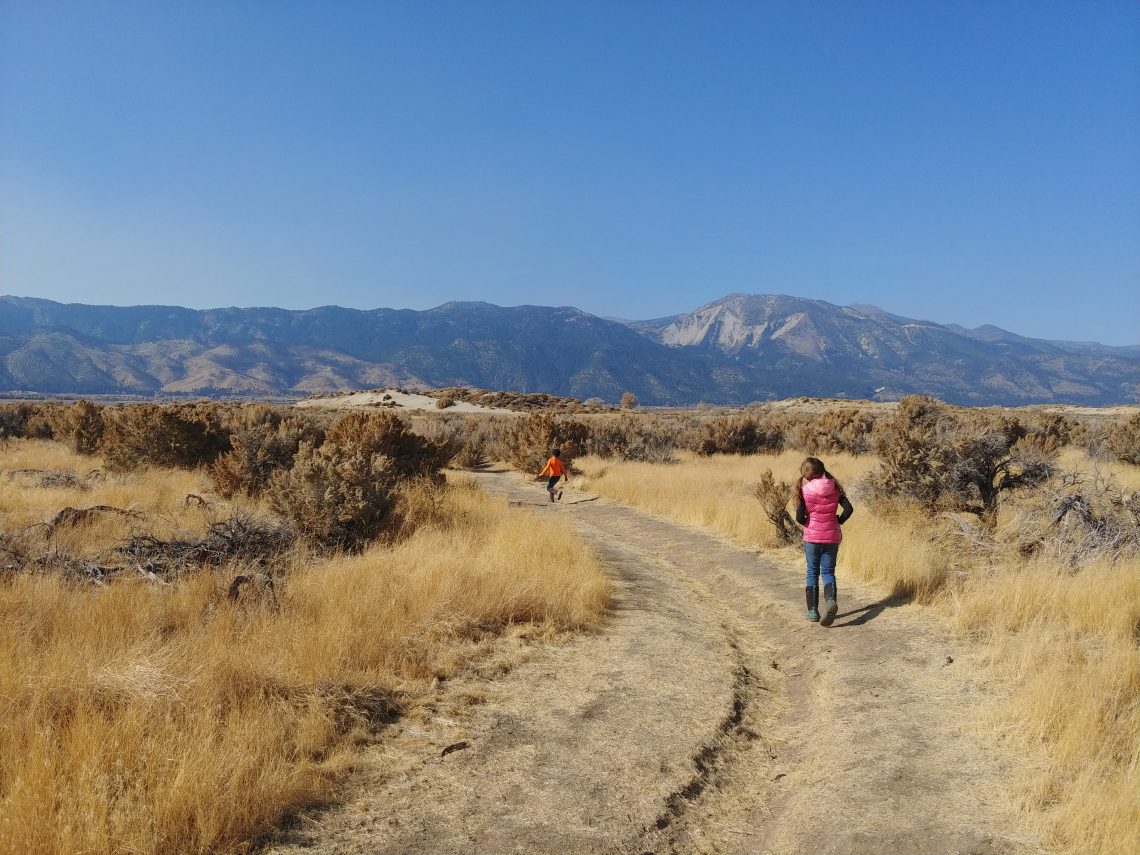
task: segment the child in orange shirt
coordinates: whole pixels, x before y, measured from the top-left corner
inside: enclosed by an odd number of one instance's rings
[[[539,477],[548,476],[547,488],[551,503],[561,499],[562,489],[555,490],[555,486],[561,477],[568,482],[568,472],[560,457],[560,450],[556,448],[551,450],[551,455],[543,470],[539,473]]]

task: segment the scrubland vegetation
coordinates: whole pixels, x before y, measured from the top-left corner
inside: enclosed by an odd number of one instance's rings
[[[805,454],[820,455],[853,497],[858,511],[845,528],[839,564],[840,593],[844,576],[878,584],[886,593],[932,607],[977,648],[1007,691],[999,722],[1026,751],[1027,760],[1012,788],[1048,843],[1063,852],[1112,853],[1140,838],[1140,470],[1132,460],[1140,439],[1140,417],[1073,419],[1049,412],[962,411],[929,399],[911,398],[889,412],[853,414],[841,409],[793,424],[786,413],[766,412],[719,417],[675,431],[675,465],[617,460],[596,455],[577,460],[592,490],[685,523],[712,529],[740,543],[770,549],[789,565],[789,586],[801,578],[802,557],[787,516],[794,479]]]
[[[489,500],[458,478],[445,487],[438,471],[501,461],[535,474],[553,445],[594,491],[768,551],[789,565],[789,586],[800,578],[799,531],[788,515],[792,483],[804,454],[820,455],[856,501],[840,555],[840,584],[854,577],[932,609],[977,649],[1006,690],[1000,720],[1028,758],[1014,789],[1057,851],[1114,854],[1140,833],[1140,415],[958,409],[921,397],[890,407],[828,402],[666,412],[559,407],[521,417],[380,411],[337,417],[262,406],[208,405],[107,407],[41,404],[0,406],[0,757],[0,852],[203,852],[237,849],[301,804],[325,798],[384,721],[416,707],[436,679],[468,666],[502,629],[533,621],[539,632],[594,626],[603,612],[608,590],[597,564],[560,528]],[[553,551],[565,557],[554,577],[543,559]],[[445,390],[440,399],[468,400],[463,390]]]
[[[99,408],[79,406],[1,408],[0,490],[0,853],[135,852],[182,853],[242,850],[299,806],[328,798],[384,724],[430,700],[436,681],[475,667],[503,632],[539,634],[590,627],[599,622],[608,598],[608,584],[595,560],[563,528],[488,498],[461,477],[447,486],[437,472],[457,446],[426,439],[389,414],[353,415],[334,421],[303,421],[268,407]],[[552,549],[562,556],[556,572],[546,560]]]

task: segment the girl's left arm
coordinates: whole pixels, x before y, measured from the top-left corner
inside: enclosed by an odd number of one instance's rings
[[[845,494],[840,496],[839,503],[842,509],[842,513],[838,517],[838,523],[841,525],[847,521],[853,513],[853,507],[850,501]]]

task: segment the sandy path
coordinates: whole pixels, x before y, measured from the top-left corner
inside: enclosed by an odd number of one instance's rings
[[[486,488],[567,520],[596,551],[618,580],[613,613],[601,632],[560,646],[536,648],[528,660],[493,682],[474,678],[447,686],[431,719],[397,724],[366,764],[355,795],[341,807],[307,816],[271,853],[518,852],[1026,853],[1039,851],[1014,833],[1014,822],[1003,806],[1001,783],[1014,761],[972,727],[987,697],[962,667],[949,641],[922,622],[922,609],[892,604],[855,585],[841,585],[841,613],[831,630],[803,621],[800,577],[771,561],[712,536],[611,502],[567,491],[565,502],[550,506],[540,486],[504,472],[479,475]],[[441,748],[462,741],[468,746],[441,757]]]

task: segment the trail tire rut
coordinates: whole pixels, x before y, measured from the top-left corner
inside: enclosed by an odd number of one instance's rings
[[[921,618],[922,609],[896,604],[850,582],[841,587],[840,612],[830,630],[802,620],[802,581],[776,562],[706,533],[571,490],[559,504],[548,503],[542,489],[508,472],[480,474],[484,488],[567,521],[594,550],[616,580],[612,612],[600,632],[539,649],[501,678],[478,685],[485,702],[474,707],[460,698],[473,687],[461,680],[445,689],[431,719],[398,723],[376,749],[343,806],[306,815],[268,851],[283,853],[514,852],[588,853],[701,852],[830,853],[1035,853],[1041,851],[1017,827],[1002,785],[1016,759],[973,726],[988,698],[985,686],[945,662],[966,656]],[[442,756],[441,751],[462,741],[468,746]]]

